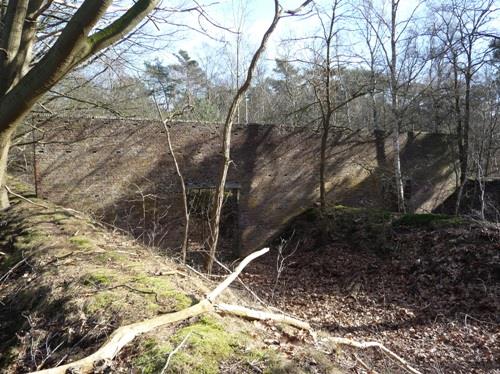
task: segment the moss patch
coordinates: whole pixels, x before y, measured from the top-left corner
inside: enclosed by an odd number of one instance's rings
[[[464,223],[463,218],[459,217],[442,214],[437,214],[428,213],[424,214],[406,214],[394,222],[394,227],[399,227],[403,226],[406,227],[429,228],[434,228],[454,226],[459,225]]]
[[[96,294],[89,298],[86,302],[84,306],[84,311],[89,314],[93,314],[100,313],[104,312],[111,308],[114,310],[120,311],[124,305],[124,299],[117,293],[109,291],[104,291]]]
[[[84,275],[80,280],[82,284],[87,285],[93,286],[98,288],[111,285],[116,278],[116,274],[115,272],[103,269],[100,269],[95,272],[91,272]]]
[[[171,361],[171,368],[170,372],[182,372],[210,374],[219,372],[220,364],[224,361],[235,355],[245,340],[240,334],[233,334],[226,331],[223,326],[212,317],[208,316],[203,316],[195,323],[182,329],[171,338],[172,345],[177,346],[190,333],[185,348],[174,356]]]
[[[82,250],[86,250],[91,248],[94,246],[92,242],[87,237],[83,236],[74,236],[69,239],[69,242],[77,247]]]
[[[142,342],[140,346],[141,354],[134,359],[133,365],[140,370],[141,373],[146,374],[160,373],[168,358],[169,353],[175,348],[169,343],[160,343],[156,338],[148,338]]]
[[[175,290],[167,279],[161,277],[149,276],[142,276],[134,277],[133,281],[135,284],[142,285],[146,290],[154,292],[157,296],[159,302],[163,304],[171,304],[170,307],[175,310],[179,310],[187,308],[192,304],[192,300],[185,294]],[[154,298],[154,295],[150,296]]]
[[[95,257],[96,261],[102,263],[112,262],[119,263],[123,263],[127,262],[127,258],[125,255],[118,253],[110,251],[105,252],[97,254]]]

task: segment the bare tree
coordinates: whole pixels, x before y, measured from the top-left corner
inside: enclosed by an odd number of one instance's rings
[[[172,113],[169,117],[165,119],[159,106],[156,99],[153,96],[158,114],[163,126],[167,136],[167,142],[168,146],[175,168],[176,172],[178,176],[181,187],[182,196],[184,212],[185,225],[184,232],[183,241],[181,249],[182,257],[182,262],[186,264],[186,258],[187,254],[189,237],[190,219],[190,214],[188,202],[187,191],[185,181],[182,173],[175,153],[173,148],[169,126],[171,121],[175,118],[176,114],[181,116],[182,112],[176,113]]]
[[[349,72],[344,58],[349,61],[351,56],[342,56],[339,50],[340,33],[345,30],[340,22],[346,18],[346,9],[341,7],[348,3],[341,0],[334,0],[326,9],[315,4],[315,19],[319,25],[319,31],[313,35],[303,38],[307,43],[304,49],[305,56],[294,60],[304,66],[305,85],[306,96],[308,90],[312,93],[301,108],[304,112],[310,109],[313,115],[312,122],[319,124],[321,135],[319,161],[319,186],[321,210],[324,214],[326,208],[327,180],[327,156],[328,142],[333,131],[343,127],[339,125],[338,114],[342,108],[347,109],[345,113],[348,125],[350,119],[349,104],[357,98],[366,94],[366,88],[364,82],[347,82],[346,76]],[[295,43],[296,39],[286,40]]]
[[[224,123],[222,151],[223,151],[223,164],[221,170],[219,181],[213,201],[211,212],[210,224],[209,253],[206,260],[205,267],[207,272],[211,273],[214,261],[219,238],[221,213],[224,200],[225,187],[229,166],[231,162],[230,154],[231,138],[231,133],[235,115],[240,102],[250,85],[259,60],[265,49],[268,40],[276,28],[280,19],[287,15],[292,16],[298,13],[304,7],[313,0],[307,0],[297,9],[284,12],[278,0],[274,0],[274,14],[272,22],[264,34],[258,48],[252,58],[244,81],[233,98]]]
[[[377,160],[379,167],[385,168],[386,164],[385,139],[384,132],[381,122],[379,108],[376,97],[380,90],[379,85],[381,78],[381,74],[379,64],[381,46],[377,35],[381,33],[382,21],[375,16],[373,0],[362,0],[358,10],[361,15],[361,19],[367,20],[359,25],[359,31],[363,38],[364,45],[367,48],[368,54],[366,58],[364,52],[361,57],[364,62],[368,67],[369,71],[369,81],[368,92],[370,100],[371,110],[371,121],[375,139],[376,147]]]
[[[438,15],[440,22],[438,34],[442,42],[444,53],[453,72],[453,83],[454,115],[456,123],[456,133],[459,161],[459,189],[455,211],[459,212],[464,187],[466,182],[469,165],[471,122],[471,91],[474,77],[485,65],[490,57],[493,46],[489,42],[489,27],[492,15],[498,10],[494,5],[495,0],[477,0],[473,1],[457,0],[452,0],[448,4],[435,7],[434,12]]]
[[[49,11],[61,3],[48,0],[11,0],[2,2],[0,45],[0,208],[9,207],[8,195],[5,188],[7,160],[12,137],[16,129],[40,97],[45,93],[75,67],[121,39],[131,31],[154,9],[160,0],[138,0],[113,20],[105,22],[114,1],[109,0],[103,1],[86,0],[71,13],[66,12],[62,22],[57,23],[48,29],[46,24]],[[96,25],[104,20],[104,24],[97,30]]]
[[[406,211],[404,190],[403,173],[401,169],[400,150],[400,135],[405,115],[411,104],[420,94],[420,92],[412,92],[410,88],[420,75],[428,60],[424,57],[420,56],[419,51],[418,39],[419,33],[416,32],[416,14],[422,2],[418,3],[411,11],[408,17],[401,20],[400,11],[401,0],[388,0],[388,17],[386,17],[384,7],[379,10],[374,7],[370,7],[370,13],[374,17],[368,17],[366,12],[362,13],[365,22],[369,25],[378,41],[387,72],[389,83],[391,120],[394,161],[394,174],[398,208],[402,213]],[[384,43],[386,38],[389,39],[389,47]],[[387,5],[384,0],[383,5]]]

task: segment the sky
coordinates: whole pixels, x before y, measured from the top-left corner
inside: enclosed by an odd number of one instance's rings
[[[222,0],[212,2],[208,0],[205,4],[214,4],[205,7],[207,14],[220,25],[234,31],[238,29],[238,21],[241,17],[243,21],[242,36],[247,51],[254,51],[272,20],[274,11],[274,0]],[[187,31],[183,33],[183,39],[172,44],[168,51],[161,53],[157,57],[167,63],[176,62],[173,53],[181,49],[186,50],[193,58],[198,59],[207,54],[207,49],[221,49],[225,40],[230,48],[236,49],[236,34],[214,27],[204,20],[198,21],[201,19],[195,12],[183,14],[182,22],[198,29],[206,29],[208,34],[212,35],[215,40],[211,39],[199,32]],[[281,20],[270,40],[267,47],[265,59],[272,60],[277,57],[283,52],[280,48],[280,41],[287,38],[313,34],[319,27],[317,19],[311,15],[307,17],[289,17]],[[405,17],[412,11],[420,0],[401,0],[400,16]],[[280,3],[285,10],[298,8],[305,0],[281,0]],[[332,1],[324,0],[315,1],[326,8],[330,5]],[[344,1],[346,10],[352,2]],[[186,7],[194,6],[194,2],[187,2]]]
[[[223,58],[229,59],[228,54],[236,55],[236,35],[234,31],[238,30],[239,20],[242,20],[242,49],[247,55],[247,61],[256,49],[262,37],[272,20],[274,9],[274,0],[178,0],[183,2],[186,9],[202,3],[209,19],[222,27],[216,27],[195,12],[178,13],[173,17],[176,24],[189,25],[177,40],[170,43],[167,47],[151,55],[145,55],[143,60],[151,60],[157,58],[166,64],[177,62],[174,54],[180,49],[186,50],[192,58],[210,64],[211,60]],[[319,23],[317,17],[311,14],[307,17],[288,17],[281,20],[270,40],[263,60],[268,69],[272,69],[274,59],[287,52],[279,41],[292,37],[300,37],[313,34],[319,29]],[[349,53],[363,55],[361,39],[356,32],[345,33],[341,42]],[[397,18],[403,20],[408,17],[419,4],[424,4],[431,0],[401,0]],[[305,0],[281,0],[280,3],[284,9],[297,9]],[[344,11],[351,12],[354,8],[353,4],[357,2],[353,0],[343,0]],[[319,5],[327,8],[331,6],[332,0],[315,0]],[[346,23],[345,27],[355,30],[356,22],[352,19]],[[500,27],[500,16],[494,22],[494,27]],[[421,14],[418,16],[424,16],[425,6],[420,5]],[[385,0],[374,0],[377,4]],[[301,43],[295,43],[295,48]],[[302,43],[307,46],[308,41]]]

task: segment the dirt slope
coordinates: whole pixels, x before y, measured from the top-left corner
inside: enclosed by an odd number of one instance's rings
[[[40,205],[36,205],[14,197],[12,207],[0,214],[0,373],[22,373],[70,362],[94,352],[112,331],[119,326],[190,306],[205,295],[216,283],[199,277],[188,269],[149,249],[140,246],[126,236],[105,229],[86,216],[33,198],[25,187],[10,181],[11,188]],[[236,318],[222,317],[216,314],[210,314],[175,325],[166,327],[134,341],[114,361],[95,368],[95,372],[115,372],[160,373],[170,352],[189,334],[186,344],[172,358],[166,372],[189,373],[335,372],[335,368],[324,354],[312,351],[300,336],[301,332],[265,323],[255,323]],[[248,304],[248,300],[231,291],[221,299],[226,302]],[[284,343],[277,346],[266,343],[275,338]],[[294,340],[293,349],[288,341]]]

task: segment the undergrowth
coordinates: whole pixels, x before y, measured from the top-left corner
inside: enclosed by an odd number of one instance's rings
[[[429,230],[454,227],[462,225],[467,222],[464,218],[442,214],[420,213],[399,214],[378,209],[349,207],[340,205],[329,205],[323,213],[318,207],[309,208],[291,222],[280,237],[289,240],[294,236],[308,242],[304,244],[309,248],[318,248],[331,241],[338,241],[348,243],[352,248],[369,249],[381,255],[389,255],[400,250],[395,238],[400,230],[425,229]]]

